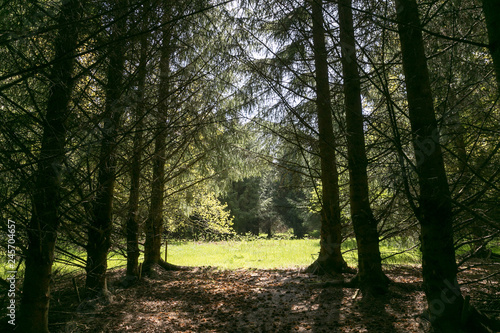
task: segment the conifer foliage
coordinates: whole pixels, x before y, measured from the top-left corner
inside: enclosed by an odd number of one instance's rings
[[[307,271],[336,278],[333,287],[359,288],[364,296],[384,294],[391,298],[391,281],[385,276],[387,257],[381,243],[421,250],[423,284],[428,306],[426,317],[437,332],[485,332],[498,330],[497,322],[476,310],[459,283],[460,272],[497,261],[500,221],[500,57],[499,2],[495,0],[430,1],[398,0],[394,2],[301,0],[241,1],[192,0],[26,1],[12,0],[0,5],[0,185],[1,232],[16,233],[1,245],[1,253],[17,271],[18,331],[48,333],[51,292],[55,262],[85,274],[85,285],[75,285],[83,308],[96,301],[106,305],[114,299],[108,284],[109,257],[122,254],[127,260],[125,285],[164,271],[187,269],[167,262],[169,238],[226,241],[240,235],[271,238],[277,233],[291,233],[293,238],[319,237],[320,247]],[[357,268],[348,267],[341,246],[346,239],[357,244]],[[344,283],[344,274],[356,271],[355,277]],[[482,278],[488,282],[496,273]]]

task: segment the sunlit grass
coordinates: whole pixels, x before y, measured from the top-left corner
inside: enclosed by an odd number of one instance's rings
[[[320,250],[320,243],[318,239],[303,239],[299,240],[281,239],[257,239],[253,240],[224,241],[220,242],[197,242],[193,241],[179,242],[169,242],[167,262],[182,266],[209,266],[227,270],[242,268],[271,269],[288,268],[304,268],[314,262]],[[382,264],[389,265],[395,264],[404,265],[420,264],[421,256],[417,248],[408,252],[396,255],[384,260]],[[77,271],[84,272],[83,267],[75,267],[76,262],[72,258],[63,256],[59,254],[53,268],[59,274],[73,273]],[[354,239],[347,239],[342,246],[344,257],[350,267],[357,267],[357,253],[355,249],[356,243]],[[394,243],[382,242],[379,247],[383,258],[387,257],[392,254],[401,252],[403,248]],[[108,269],[125,267],[126,263],[124,256],[113,251],[108,258]],[[85,251],[72,252],[81,258],[86,258]],[[21,266],[19,271],[21,275],[25,267]],[[165,250],[163,246],[162,251],[162,258]],[[1,272],[4,277],[7,272]],[[143,256],[138,260],[143,261]],[[66,260],[61,263],[61,259]],[[83,262],[78,263],[83,266]]]
[[[186,242],[169,245],[168,252],[168,261],[173,264],[185,266],[211,266],[226,269],[249,268],[271,269],[278,268],[290,268],[305,267],[309,265],[316,259],[320,249],[319,239],[289,240],[270,240],[260,239],[249,241],[233,241],[208,243],[204,242]],[[416,264],[420,262],[419,252],[415,249],[407,253],[399,254],[384,260],[384,264]],[[351,267],[357,266],[357,250],[352,250],[356,245],[355,240],[348,240],[343,243],[344,258]],[[404,249],[382,243],[380,249],[383,258],[392,254],[400,252]]]
[[[170,245],[168,249],[168,261],[171,263],[184,266],[214,266],[224,269],[251,268],[271,269],[276,268],[289,268],[306,266],[311,264],[319,251],[319,240],[303,239],[305,240],[263,240],[218,242],[212,243],[190,242],[174,245]]]

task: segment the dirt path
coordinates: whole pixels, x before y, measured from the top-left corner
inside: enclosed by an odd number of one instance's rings
[[[128,289],[115,288],[113,302],[107,305],[97,304],[88,304],[71,314],[67,297],[75,297],[68,294],[56,296],[53,306],[53,319],[50,332],[266,332],[422,332],[426,322],[417,316],[425,309],[424,296],[420,288],[421,279],[417,268],[401,267],[388,272],[391,279],[397,283],[390,286],[390,292],[386,297],[365,299],[353,289],[333,287],[319,288],[318,284],[324,280],[293,270],[254,270],[220,271],[209,269],[195,269],[191,271],[169,272],[160,272],[155,279],[147,279]]]

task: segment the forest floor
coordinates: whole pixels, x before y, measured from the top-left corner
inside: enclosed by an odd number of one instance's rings
[[[401,332],[425,332],[430,324],[421,316],[426,306],[421,284],[422,280],[419,267],[411,266],[386,267],[386,273],[393,282],[387,295],[382,297],[364,297],[355,289],[323,286],[328,279],[303,273],[298,270],[263,270],[245,269],[228,271],[209,268],[194,268],[187,271],[157,271],[155,278],[146,278],[127,289],[113,285],[125,273],[121,270],[112,271],[110,278],[113,300],[107,304],[96,302],[79,303],[71,283],[61,284],[54,290],[51,305],[50,332],[252,332],[375,332],[380,333]],[[500,310],[500,279],[497,277],[461,287],[463,293],[471,296],[476,308],[487,310]],[[483,268],[477,268],[460,275],[460,283],[474,280],[489,273]]]

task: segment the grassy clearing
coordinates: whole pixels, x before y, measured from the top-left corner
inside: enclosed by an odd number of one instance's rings
[[[271,269],[276,268],[288,268],[305,267],[309,265],[315,260],[320,249],[319,239],[289,240],[258,240],[250,241],[234,241],[210,243],[186,242],[169,245],[168,254],[168,261],[174,264],[188,266],[215,266],[224,269],[251,268]],[[415,249],[407,253],[399,254],[384,260],[384,264],[402,264],[411,265],[420,263],[420,253]],[[356,245],[355,240],[348,240],[343,243],[344,258],[350,266],[357,267],[357,252],[353,249]],[[380,249],[383,257],[402,252],[402,248],[382,242]]]
[[[211,266],[223,269],[254,268],[263,269],[307,267],[316,259],[320,249],[319,239],[287,240],[268,240],[260,239],[249,241],[199,242],[187,242],[170,244],[168,250],[168,261],[173,264],[185,266]],[[417,250],[413,250],[407,253],[397,255],[385,260],[383,264],[416,264],[420,262],[420,256]],[[343,243],[344,258],[350,266],[357,266],[357,252],[352,250],[355,246],[355,240],[349,240]],[[388,244],[381,244],[382,257],[403,251],[402,249]]]
[[[168,251],[168,261],[174,264],[188,266],[216,266],[223,269],[252,268],[270,269],[275,268],[289,268],[305,266],[313,262],[315,256],[319,251],[319,241],[315,240],[255,240],[251,241],[233,241],[210,243],[189,242],[175,245],[170,245]]]
[[[281,268],[302,268],[311,264],[316,258],[320,250],[319,239],[290,240],[286,239],[257,239],[255,240],[225,241],[219,242],[170,242],[168,249],[168,261],[173,264],[184,266],[211,266],[231,270],[241,268],[272,269]],[[415,249],[389,258],[383,261],[385,265],[397,264],[412,265],[420,263],[420,253]],[[353,249],[356,245],[355,239],[349,239],[343,243],[344,258],[352,268],[357,266],[357,252]],[[60,274],[70,274],[76,271],[84,272],[83,268],[78,268],[66,262],[56,262],[53,269]],[[126,260],[121,254],[111,253],[108,260],[108,269],[126,266]],[[379,246],[383,257],[403,251],[397,244],[384,242]],[[85,252],[77,253],[82,259],[86,257]],[[68,262],[72,262],[72,258],[64,257]],[[23,272],[23,266],[19,271]]]

